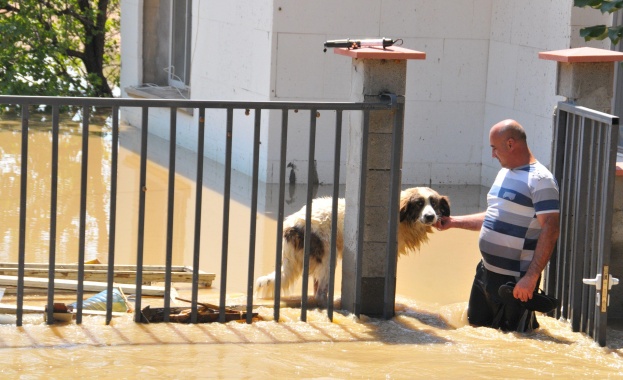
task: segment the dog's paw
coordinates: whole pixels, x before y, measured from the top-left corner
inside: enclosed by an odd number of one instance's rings
[[[327,308],[328,304],[328,284],[323,285],[325,286],[319,286],[315,291],[314,297],[317,303],[317,306],[321,308]]]
[[[255,294],[260,298],[272,298],[274,291],[274,278],[271,276],[263,276],[256,280],[256,287]]]
[[[321,293],[316,293],[314,297],[316,301],[317,305],[317,307],[324,309],[328,307],[328,294],[325,292],[319,292]]]

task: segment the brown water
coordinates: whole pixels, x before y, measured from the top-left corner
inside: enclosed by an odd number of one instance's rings
[[[23,327],[15,327],[13,316],[0,316],[0,350],[0,377],[5,378],[166,378],[531,378],[539,377],[616,378],[623,376],[623,333],[611,329],[607,347],[601,348],[585,335],[571,332],[568,323],[543,316],[539,318],[542,328],[531,334],[502,333],[496,330],[466,326],[465,316],[466,302],[478,257],[476,232],[452,231],[434,234],[423,250],[399,261],[397,288],[397,316],[389,322],[337,313],[331,323],[319,309],[308,312],[308,323],[299,322],[300,309],[284,307],[280,323],[272,322],[272,309],[264,305],[256,309],[265,320],[248,325],[239,323],[191,325],[171,324],[136,325],[131,316],[117,318],[107,327],[102,318],[86,316],[81,324],[47,326],[40,315],[25,315]],[[49,246],[49,210],[50,136],[45,130],[46,120],[40,125],[34,124],[30,136],[29,177],[36,183],[29,192],[28,215],[27,262],[47,262]],[[107,262],[107,231],[110,142],[109,130],[105,127],[91,128],[86,258]],[[77,125],[65,124],[61,141],[57,262],[77,261],[78,204],[81,142]],[[17,261],[20,148],[19,125],[6,121],[0,132],[0,226],[0,261]],[[116,263],[125,264],[136,262],[136,213],[138,201],[138,179],[137,132],[126,128],[121,139]],[[164,263],[167,168],[167,142],[150,137],[150,151],[157,152],[148,166],[145,264]],[[250,179],[234,174],[231,216],[230,254],[227,286],[228,306],[246,301]],[[222,200],[222,168],[206,160],[200,269],[218,274],[212,290],[200,294],[200,301],[216,302],[220,280],[220,264]],[[175,213],[174,265],[192,264],[195,155],[181,149],[178,153]],[[276,188],[269,186],[262,188],[259,206],[255,278],[274,269]],[[470,186],[437,186],[441,193],[450,195],[455,214],[480,210],[484,189]],[[305,198],[305,186],[287,189],[287,214],[299,208]],[[25,303],[45,302],[45,298],[27,294]],[[320,186],[318,195],[331,193],[331,186]],[[183,285],[178,290],[183,296],[189,292]],[[10,302],[12,295],[6,294],[3,301]],[[257,304],[271,304],[257,299]]]

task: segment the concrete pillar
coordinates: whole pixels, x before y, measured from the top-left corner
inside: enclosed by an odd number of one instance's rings
[[[387,269],[385,264],[387,255],[390,188],[391,155],[393,131],[393,111],[373,111],[370,116],[368,135],[364,136],[364,127],[363,120],[351,123],[349,145],[347,160],[345,220],[341,302],[342,308],[358,315],[381,316],[383,312]],[[334,49],[334,53],[352,57],[352,83],[351,100],[358,102],[378,102],[380,93],[391,93],[398,96],[404,96],[406,88],[406,71],[408,59],[425,59],[425,53],[392,46],[387,48]],[[359,225],[359,210],[364,212],[362,231]],[[362,160],[363,147],[367,147],[367,160]]]
[[[614,83],[614,62],[623,61],[623,53],[609,50],[584,47],[539,53],[540,59],[557,61],[557,75],[556,94],[566,97],[568,102],[581,106],[611,114]],[[613,209],[611,244],[610,272],[613,276],[623,280],[623,163],[617,163]],[[608,315],[609,319],[623,319],[623,286],[619,285],[612,288],[610,294],[611,300]]]
[[[556,94],[567,98],[568,102],[610,114],[613,94],[614,72],[614,62],[623,60],[623,53],[608,50],[586,47],[545,52],[539,53],[539,59],[557,61],[557,75]]]

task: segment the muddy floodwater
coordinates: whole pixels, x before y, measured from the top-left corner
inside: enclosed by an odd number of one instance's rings
[[[308,322],[300,322],[295,293],[286,298],[279,323],[274,321],[270,300],[255,300],[255,309],[263,320],[249,324],[235,322],[191,325],[177,324],[136,324],[132,315],[114,318],[109,326],[99,316],[84,316],[82,325],[72,323],[48,326],[40,314],[24,314],[23,327],[16,327],[14,315],[0,315],[0,379],[70,379],[80,377],[98,379],[223,378],[370,378],[374,379],[453,378],[623,378],[623,332],[610,329],[607,347],[600,347],[586,335],[572,332],[567,322],[540,315],[541,328],[529,334],[506,333],[486,328],[473,328],[466,324],[466,307],[473,274],[479,259],[476,232],[453,230],[434,234],[421,250],[398,260],[396,317],[388,321],[355,316],[337,310],[331,323],[323,310],[313,309],[307,312]],[[49,119],[41,115],[32,122],[29,136],[28,189],[26,263],[49,261],[50,149]],[[111,140],[110,130],[105,119],[90,129],[85,259],[107,263]],[[61,130],[59,165],[57,263],[76,263],[78,246],[81,133],[78,122],[65,121]],[[14,119],[4,117],[0,127],[0,262],[18,261],[21,127]],[[134,128],[124,127],[120,137],[118,219],[115,263],[135,264],[138,198],[139,134]],[[168,142],[150,135],[147,173],[145,264],[165,263],[168,162]],[[246,302],[249,237],[250,178],[233,173],[226,303],[232,307]],[[205,159],[200,270],[217,274],[211,288],[200,291],[199,302],[219,303],[223,169]],[[174,265],[192,265],[196,158],[190,151],[178,149],[175,192]],[[255,278],[274,269],[275,252],[277,187],[261,185],[258,209]],[[432,186],[451,198],[453,214],[481,211],[487,189],[479,186]],[[298,185],[286,190],[286,214],[301,208],[307,187]],[[26,292],[25,304],[45,304],[45,296]],[[2,303],[15,303],[14,291],[6,289]],[[190,286],[181,284],[177,290],[181,297],[190,295]],[[321,185],[316,195],[330,195],[333,187]],[[60,302],[73,302],[75,294],[58,294]],[[171,306],[186,306],[177,300]],[[143,306],[152,302],[145,297]]]

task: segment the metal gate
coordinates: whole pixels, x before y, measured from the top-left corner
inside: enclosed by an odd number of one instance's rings
[[[560,235],[556,251],[547,269],[545,277],[545,289],[548,294],[556,296],[561,302],[561,308],[556,313],[556,317],[569,320],[573,331],[587,333],[603,347],[606,343],[607,311],[609,300],[609,290],[619,282],[609,272],[611,245],[613,203],[619,121],[618,117],[560,101],[555,115],[553,136],[552,171],[559,183],[561,207]]]
[[[60,121],[59,113],[62,108],[73,107],[82,111],[82,135],[80,197],[79,245],[77,274],[76,323],[82,322],[85,262],[85,249],[87,190],[88,140],[90,127],[89,116],[93,109],[102,108],[110,109],[112,124],[112,137],[108,260],[106,290],[106,320],[109,324],[113,314],[112,307],[115,264],[115,240],[117,213],[117,173],[119,134],[119,107],[141,109],[140,175],[136,260],[135,321],[142,321],[143,269],[147,188],[146,184],[149,134],[149,114],[155,109],[168,109],[170,121],[168,194],[166,215],[161,215],[167,224],[164,293],[164,315],[169,316],[171,293],[175,198],[176,136],[178,109],[194,109],[197,114],[197,161],[192,268],[191,324],[198,322],[198,284],[201,248],[203,165],[205,140],[206,110],[218,110],[226,113],[220,136],[211,137],[225,139],[225,170],[223,188],[222,241],[218,321],[226,322],[226,305],[230,204],[232,189],[232,136],[236,133],[252,133],[253,176],[251,185],[250,216],[249,227],[250,233],[246,314],[247,324],[252,322],[254,280],[256,223],[259,193],[259,151],[262,125],[262,113],[270,111],[281,112],[280,173],[275,265],[277,271],[274,310],[274,319],[279,321],[280,305],[280,286],[281,250],[286,182],[286,157],[290,114],[307,111],[309,124],[308,183],[312,183],[316,139],[328,137],[316,134],[317,121],[321,111],[330,117],[330,123],[334,125],[333,194],[333,213],[337,213],[342,131],[350,112],[362,113],[364,136],[368,132],[370,120],[383,112],[383,116],[392,115],[395,133],[392,148],[393,152],[401,152],[404,115],[404,97],[383,93],[376,99],[369,97],[367,102],[273,102],[146,99],[38,97],[0,95],[0,105],[20,106],[21,112],[21,157],[27,157],[35,147],[29,147],[29,108],[47,106],[52,108],[51,127],[52,131],[50,237],[48,283],[55,283],[57,207],[58,147]],[[17,271],[16,325],[21,327],[24,308],[28,196],[28,176],[20,174],[19,239]],[[307,240],[310,233],[306,231],[305,252],[301,306],[301,320],[306,322],[307,302],[307,276],[309,269],[310,244]],[[53,324],[55,286],[48,286],[47,322]],[[329,319],[333,317],[333,292],[335,277],[333,264],[327,311]],[[391,194],[400,194],[399,170],[391,170]],[[337,223],[333,223],[331,261],[335,264]],[[395,245],[388,244],[388,262],[395,259]],[[20,172],[28,173],[29,159],[21,159]],[[388,218],[388,231],[395,230],[398,218]],[[310,204],[313,197],[313,186],[308,186],[306,204]],[[254,114],[254,121],[246,124],[240,120]],[[395,289],[391,287],[386,296],[393,300]],[[311,226],[311,213],[306,213],[307,227]],[[365,161],[366,155],[362,153],[359,157]],[[243,129],[250,123],[253,129]],[[392,201],[393,207],[398,207],[398,202]],[[400,158],[400,154],[394,153],[393,158]]]

